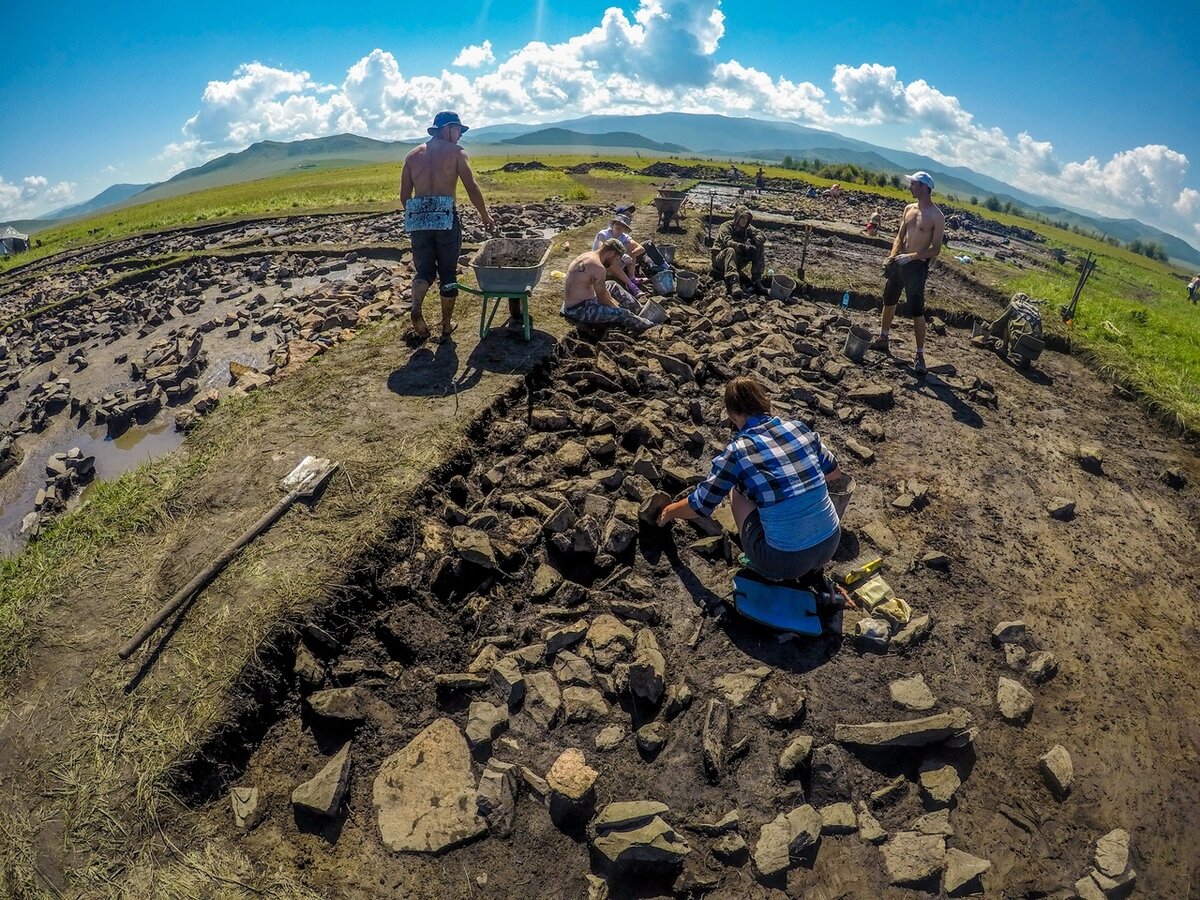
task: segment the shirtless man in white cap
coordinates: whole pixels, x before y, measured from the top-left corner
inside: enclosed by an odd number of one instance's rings
[[[934,182],[927,172],[921,171],[908,176],[910,192],[916,201],[905,208],[902,221],[884,267],[887,278],[883,293],[883,309],[879,336],[872,344],[872,348],[886,352],[889,348],[889,332],[901,290],[905,292],[913,319],[916,348],[914,371],[917,375],[925,374],[924,344],[926,333],[924,314],[924,289],[930,261],[940,255],[945,225],[944,213],[930,201]]]
[[[401,181],[401,200],[405,206],[405,228],[412,242],[413,262],[416,272],[412,285],[412,303],[411,314],[413,334],[419,341],[429,337],[430,332],[422,314],[423,301],[436,276],[440,284],[441,314],[441,339],[447,340],[455,327],[452,319],[457,297],[456,281],[458,260],[462,243],[461,223],[455,204],[457,184],[461,181],[485,228],[492,231],[495,227],[473,173],[466,153],[457,143],[467,129],[454,111],[444,111],[437,114],[431,127],[427,129],[431,139],[410,152],[404,162]]]

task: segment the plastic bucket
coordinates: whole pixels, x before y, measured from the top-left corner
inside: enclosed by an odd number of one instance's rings
[[[675,276],[673,270],[667,269],[659,272],[652,276],[651,280],[655,289],[660,295],[667,296],[673,293],[675,289]]]
[[[852,326],[848,332],[843,352],[847,357],[856,362],[861,362],[870,346],[871,340],[871,334],[869,330],[861,326]]]
[[[784,301],[790,298],[796,287],[796,281],[791,277],[784,275],[775,275],[772,279],[769,295],[771,298],[780,301]]]
[[[698,289],[699,276],[695,273],[684,270],[680,270],[676,272],[675,287],[677,296],[681,299],[688,300],[692,299],[695,295]]]
[[[843,477],[838,482],[827,485],[830,498],[840,522],[844,520],[845,513],[849,503],[856,489],[856,482],[853,477],[843,473]]]
[[[675,245],[667,244],[658,244],[657,246],[659,251],[663,257],[668,266],[674,266],[676,247]]]
[[[667,318],[667,312],[664,308],[652,300],[648,300],[643,306],[639,314],[642,318],[647,319],[656,324],[661,324],[665,322]]]

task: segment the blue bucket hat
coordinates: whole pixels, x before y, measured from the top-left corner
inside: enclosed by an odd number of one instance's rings
[[[442,128],[448,125],[459,125],[464,134],[470,129],[467,126],[463,125],[457,113],[453,111],[442,111],[437,114],[434,119],[433,125],[427,129],[427,133],[431,135],[435,134]]]

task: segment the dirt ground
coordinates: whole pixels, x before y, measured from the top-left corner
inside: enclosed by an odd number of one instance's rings
[[[1200,889],[1200,871],[1188,849],[1200,828],[1196,586],[1196,455],[1075,358],[1047,351],[1030,371],[970,344],[968,329],[929,336],[929,360],[957,371],[919,378],[911,372],[911,331],[901,318],[893,357],[872,353],[858,366],[839,353],[849,324],[873,325],[879,260],[871,246],[832,235],[808,252],[809,282],[852,276],[863,283],[848,314],[813,301],[749,300],[734,310],[709,283],[692,302],[671,301],[672,322],[637,341],[561,341],[547,375],[535,375],[528,401],[509,392],[562,331],[550,282],[537,303],[546,339],[529,348],[512,341],[400,350],[387,327],[331,351],[255,417],[258,439],[221,457],[225,467],[176,500],[194,519],[138,539],[175,547],[144,575],[116,565],[105,578],[130,584],[131,609],[100,609],[76,592],[55,609],[59,638],[40,647],[23,687],[27,701],[7,706],[2,733],[6,783],[22,786],[30,819],[56,809],[36,788],[83,706],[117,707],[123,682],[107,675],[81,696],[80,686],[108,650],[105,640],[143,618],[157,596],[243,520],[292,462],[285,452],[296,443],[345,458],[351,484],[386,481],[371,491],[337,486],[314,514],[287,528],[255,562],[222,583],[216,617],[189,621],[197,640],[167,654],[132,703],[150,705],[202,671],[190,657],[234,639],[222,689],[238,680],[240,653],[275,632],[265,622],[238,633],[246,592],[289,588],[263,579],[256,564],[311,552],[306,529],[333,541],[364,504],[387,497],[372,534],[355,533],[376,561],[354,605],[338,604],[334,628],[318,610],[268,606],[271,616],[294,615],[297,629],[247,682],[272,684],[234,729],[223,692],[206,718],[213,736],[194,763],[172,769],[180,805],[161,805],[161,829],[175,848],[248,859],[251,872],[281,872],[319,897],[586,897],[588,873],[606,876],[612,896],[869,898],[915,895],[890,884],[878,849],[856,835],[826,836],[780,879],[761,879],[745,853],[726,866],[712,852],[717,839],[688,827],[736,811],[751,852],[765,823],[798,806],[863,801],[899,774],[902,798],[871,809],[888,833],[904,831],[928,810],[916,786],[921,764],[934,755],[950,762],[963,780],[950,805],[948,845],[992,862],[982,886],[990,897],[1065,897],[1090,864],[1096,839],[1116,827],[1131,832],[1138,897],[1186,898]],[[728,376],[755,373],[766,380],[784,414],[811,421],[857,481],[839,558],[878,552],[889,584],[933,623],[928,638],[901,652],[867,653],[847,633],[858,614],[829,619],[822,638],[784,640],[723,610],[732,571],[685,522],[664,531],[641,524],[632,545],[615,553],[565,551],[542,526],[557,499],[583,515],[587,494],[604,499],[602,528],[621,514],[611,504],[634,495],[610,471],[650,473],[652,486],[678,494],[680,470],[700,474],[728,434],[717,401]],[[590,847],[593,830],[557,827],[533,790],[521,791],[510,836],[488,836],[438,856],[392,853],[381,843],[372,785],[384,761],[440,716],[466,727],[471,701],[500,702],[490,685],[469,692],[437,689],[435,675],[466,672],[488,642],[509,654],[540,643],[548,630],[611,613],[654,636],[664,655],[667,685],[687,684],[694,700],[673,716],[661,705],[638,702],[592,659],[606,713],[544,729],[518,703],[490,755],[543,776],[566,748],[579,748],[596,771],[596,809],[616,800],[656,800],[691,851],[682,866],[610,872]],[[913,718],[889,700],[889,682],[921,673],[937,701],[932,713],[963,707],[979,730],[967,748],[853,753],[834,742],[834,725]],[[289,796],[350,739],[353,759],[346,802],[330,820],[295,814]],[[989,637],[999,621],[1025,620],[1028,650],[1051,650],[1059,672],[1043,684],[1011,668]],[[318,688],[359,685],[389,711],[355,727],[314,713],[306,699]],[[938,264],[931,275],[931,310],[997,312],[995,294]],[[730,703],[729,769],[715,784],[705,776],[701,744],[710,700]],[[502,564],[493,572],[455,555],[444,533],[463,521],[484,534]],[[1037,758],[1060,743],[1074,760],[1075,786],[1061,803],[1042,784]],[[1007,724],[995,710],[998,678],[1020,680],[1037,699],[1028,725]],[[228,791],[257,786],[266,818],[249,832],[234,828]],[[61,890],[76,884],[63,844],[42,822],[43,860]],[[817,761],[787,779],[776,768],[781,751],[797,734],[811,735]],[[799,225],[771,229],[775,271],[798,266]],[[791,687],[807,696],[806,713],[780,729],[767,714],[770,702]],[[139,738],[140,717],[126,712],[100,721],[119,735],[107,751]],[[900,481],[927,484],[929,505],[915,511],[894,507]],[[761,666],[761,683],[736,704],[723,677]],[[693,211],[690,236],[675,236],[684,265],[705,266]],[[875,410],[849,395],[871,384],[892,387],[893,406]],[[566,579],[550,597],[534,597],[532,581],[543,563]],[[657,722],[666,740],[660,751],[640,751],[630,731]],[[293,658],[302,645],[319,660],[321,683],[296,677]],[[1087,472],[1076,457],[1086,443],[1104,447],[1102,473]],[[1076,501],[1073,521],[1052,519],[1046,505],[1057,496]],[[555,653],[522,659],[526,676],[554,669]],[[614,750],[597,749],[599,731],[615,724],[625,734]],[[921,565],[931,550],[949,556],[948,572]],[[408,437],[385,466],[378,458],[397,433]],[[463,436],[485,409],[496,413],[471,441]],[[86,636],[67,624],[82,615],[95,618]],[[1162,480],[1171,467],[1186,473],[1183,488]],[[135,829],[124,841],[128,848],[155,836]],[[471,762],[475,779],[489,763],[486,749]],[[130,872],[111,858],[103,863],[118,880]],[[653,211],[638,210],[637,228],[649,230]],[[414,475],[449,459],[427,483]],[[205,893],[240,895],[228,882]],[[585,372],[608,372],[599,388]]]

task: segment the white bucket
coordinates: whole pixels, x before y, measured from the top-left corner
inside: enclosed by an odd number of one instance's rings
[[[667,296],[673,293],[675,289],[675,276],[673,270],[667,269],[659,272],[654,275],[651,280],[655,289],[660,295]]]
[[[774,275],[772,279],[769,295],[772,299],[784,301],[790,298],[796,287],[796,281],[785,275]]]
[[[685,270],[680,270],[676,272],[676,294],[680,299],[689,300],[693,298],[697,292],[698,286],[699,276],[695,273]]]
[[[656,244],[657,247],[667,265],[673,267],[675,262],[676,245],[668,244]]]
[[[656,324],[661,324],[665,322],[667,318],[667,312],[664,308],[652,300],[648,300],[643,306],[639,314],[642,318],[647,319]]]
[[[856,362],[861,362],[870,346],[871,340],[871,334],[869,330],[861,326],[852,326],[849,330],[843,351],[846,356]]]
[[[846,475],[843,471],[843,477],[837,482],[828,484],[827,486],[830,498],[840,521],[844,520],[846,510],[856,489],[856,482],[853,476]]]

